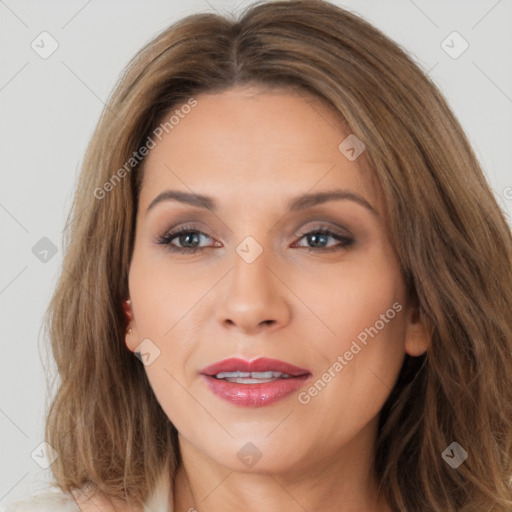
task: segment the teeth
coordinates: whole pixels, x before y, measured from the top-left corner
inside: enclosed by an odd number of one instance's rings
[[[249,378],[225,378],[227,379],[222,379],[231,383],[246,384],[258,384],[272,382],[276,380],[272,378],[268,379],[264,379],[256,378],[257,379]]]
[[[259,383],[263,381],[267,382],[279,378],[291,378],[291,376],[285,373],[269,371],[265,372],[246,372],[237,371],[233,372],[221,372],[214,376],[218,379],[225,379],[231,382],[244,383]]]
[[[241,377],[242,378],[246,378],[251,377],[251,373],[247,372],[236,371],[234,372],[222,372],[217,374],[216,376],[218,379],[229,378],[237,378]]]

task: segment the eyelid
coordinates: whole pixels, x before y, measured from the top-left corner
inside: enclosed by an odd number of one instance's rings
[[[303,236],[308,233],[317,229],[322,230],[327,230],[332,231],[340,236],[353,237],[354,235],[346,228],[331,221],[312,221],[313,224],[307,224],[305,227],[301,227],[296,236]]]

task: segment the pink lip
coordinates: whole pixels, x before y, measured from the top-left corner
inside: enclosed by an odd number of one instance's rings
[[[279,360],[264,358],[260,358],[252,361],[236,358],[230,358],[205,367],[200,372],[208,388],[217,396],[235,405],[254,407],[259,407],[273,403],[284,398],[300,388],[311,375],[309,371]],[[278,379],[272,382],[257,384],[239,384],[217,379],[213,376],[221,372],[238,371],[247,372],[257,372],[272,371],[285,373],[293,377],[286,379]]]
[[[239,370],[245,372],[259,372],[272,371],[284,373],[294,376],[300,376],[311,373],[306,369],[300,368],[294,365],[279,360],[267,358],[259,358],[255,360],[249,361],[239,358],[229,358],[210,365],[202,369],[199,373],[206,375],[215,375],[221,372],[231,372]]]

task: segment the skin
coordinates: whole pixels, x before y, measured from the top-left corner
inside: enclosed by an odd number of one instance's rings
[[[378,415],[398,375],[405,353],[416,356],[425,352],[429,341],[415,307],[408,303],[404,283],[384,225],[379,195],[371,185],[371,171],[365,153],[351,162],[337,148],[348,132],[335,113],[316,99],[285,90],[270,91],[253,87],[237,87],[219,94],[198,94],[197,105],[148,154],[138,208],[135,245],[129,273],[130,302],[126,310],[132,332],[126,335],[126,346],[133,352],[147,337],[161,353],[145,369],[158,401],[179,432],[180,447],[184,463],[176,478],[173,500],[176,511],[201,510],[299,511],[314,510],[354,512],[391,510],[379,490],[372,467]],[[295,393],[271,405],[257,408],[235,406],[210,393],[198,372],[208,364],[230,357],[253,359],[264,356],[283,360],[309,370],[313,375],[305,390],[345,353],[360,333],[372,325],[396,302],[404,306],[308,404],[300,404]],[[351,199],[331,201],[300,211],[286,212],[287,201],[301,194],[328,191],[338,187],[360,195],[375,209],[375,213]],[[194,254],[174,254],[155,242],[159,236],[186,225],[205,233],[191,242],[205,248]],[[213,196],[219,208],[214,212],[175,201],[163,201],[146,213],[151,201],[167,188]],[[322,252],[306,233],[323,226],[355,241],[338,251]],[[235,248],[248,236],[253,237],[264,251],[250,264],[240,257]],[[249,441],[263,454],[260,460],[249,469],[238,459],[237,452]],[[331,235],[320,242],[320,247],[340,245]],[[178,236],[171,243],[182,247],[188,240]]]

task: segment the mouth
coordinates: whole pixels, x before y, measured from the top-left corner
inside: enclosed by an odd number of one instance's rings
[[[235,405],[244,406],[259,407],[273,403],[286,397],[299,389],[312,374],[309,370],[276,359],[260,358],[252,361],[236,358],[230,358],[213,364],[199,371],[207,386],[215,395]]]
[[[220,379],[257,379],[274,380],[277,378],[290,378],[302,376],[310,374],[309,370],[294,365],[281,360],[266,358],[262,357],[251,361],[239,358],[231,358],[219,361],[202,369],[200,373],[204,375],[211,376]]]
[[[285,379],[294,378],[290,375],[285,373],[273,371],[259,372],[249,372],[235,371],[233,372],[221,372],[215,375],[211,375],[216,379],[241,384],[257,384],[269,382],[272,382],[278,379]]]

